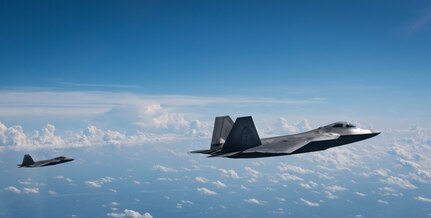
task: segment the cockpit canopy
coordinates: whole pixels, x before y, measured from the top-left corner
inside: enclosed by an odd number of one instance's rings
[[[57,160],[62,160],[67,158],[64,156],[60,156],[55,158]]]
[[[337,122],[329,125],[326,127],[341,128],[352,128],[356,127],[356,126],[348,122],[343,121],[339,121],[341,122]]]

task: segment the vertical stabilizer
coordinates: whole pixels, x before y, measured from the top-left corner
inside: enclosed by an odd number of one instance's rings
[[[21,165],[22,166],[27,166],[31,165],[35,163],[31,156],[29,154],[25,154],[27,155],[24,155],[23,161]]]
[[[219,146],[224,143],[228,136],[234,124],[233,120],[228,116],[224,116],[222,117],[216,117],[215,121],[214,126],[211,144],[211,147],[218,146]]]
[[[243,117],[237,118],[224,144],[222,150],[224,153],[229,152],[243,151],[244,150],[261,145],[261,141],[259,137],[255,126],[251,116]]]

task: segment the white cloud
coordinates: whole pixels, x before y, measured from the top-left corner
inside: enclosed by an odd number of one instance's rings
[[[52,190],[48,190],[48,193],[51,195],[57,195],[58,193],[57,192]]]
[[[90,187],[97,188],[103,187],[100,185],[102,184],[97,183],[99,182],[93,181],[85,181],[85,184]]]
[[[312,188],[309,184],[305,183],[300,183],[300,186],[306,189],[312,189]]]
[[[149,213],[140,214],[139,212],[133,210],[127,209],[125,209],[123,213],[107,213],[108,218],[109,217],[120,218],[126,217],[139,218],[153,218],[153,216]]]
[[[330,199],[338,199],[338,196],[334,195],[332,192],[328,191],[324,191],[324,193],[325,193],[327,198]]]
[[[202,183],[207,183],[209,180],[203,177],[195,177],[195,181]]]
[[[256,178],[259,177],[260,173],[256,170],[255,170],[250,167],[245,167],[245,170],[247,174],[251,176]]]
[[[403,196],[403,193],[399,192],[393,188],[389,187],[379,187],[381,188],[377,188],[383,193],[380,193],[386,196],[388,195],[397,197],[399,196]]]
[[[225,169],[219,169],[219,172],[220,170],[222,176],[229,177],[234,179],[238,179],[240,178],[236,171],[232,169],[227,170]]]
[[[303,179],[295,175],[294,175],[287,173],[282,173],[281,175],[280,173],[280,177],[282,180],[289,181],[303,181]]]
[[[319,203],[315,202],[313,202],[306,200],[302,198],[299,199],[305,204],[305,205],[313,207],[318,207],[319,205]]]
[[[118,218],[122,218],[126,217],[126,214],[124,213],[120,213],[113,212],[105,214],[109,217]]]
[[[22,185],[30,185],[32,183],[32,179],[28,178],[24,180],[18,180],[18,182]]]
[[[337,192],[346,191],[347,189],[347,188],[336,185],[331,185],[333,186],[329,186],[324,189],[331,191],[332,192]]]
[[[251,190],[249,189],[245,186],[244,185],[240,185],[241,190],[247,190],[245,191]]]
[[[307,157],[312,159],[319,167],[325,170],[330,171],[346,170],[350,171],[353,167],[363,166],[363,157],[359,155],[360,154],[351,147],[347,146],[345,147],[340,147],[332,149],[325,150],[325,152],[318,152],[310,153]]]
[[[414,198],[416,200],[422,202],[431,203],[431,199],[429,198],[424,197],[420,196],[418,196]]]
[[[391,176],[386,179],[381,181],[387,184],[397,186],[404,189],[416,189],[417,187],[411,183],[406,179],[401,178],[393,176]]]
[[[99,179],[100,180],[85,181],[84,183],[88,186],[92,188],[98,188],[102,187],[102,185],[106,183],[110,183],[114,181],[115,179],[111,177],[107,176],[104,177]]]
[[[126,135],[117,131],[101,129],[93,125],[88,126],[81,130],[65,132],[62,136],[56,135],[54,125],[49,124],[40,131],[35,129],[32,133],[25,133],[23,127],[18,125],[7,128],[6,130],[0,133],[0,143],[1,149],[28,150],[46,148],[70,148],[96,146],[101,146],[112,145],[116,146],[129,145],[140,145],[153,142],[167,142],[175,140],[182,140],[187,138],[183,135],[168,133],[143,133],[139,132],[135,134]]]
[[[311,128],[307,120],[303,120],[293,125],[289,124],[286,118],[282,117],[280,117],[279,120],[279,125],[282,130],[286,133],[288,134],[292,134],[307,131],[311,129]]]
[[[300,183],[300,186],[306,189],[310,189],[317,188],[318,186],[318,184],[312,181],[308,182],[310,183]]]
[[[39,188],[35,187],[36,188],[25,188],[27,187],[23,188],[23,192],[26,194],[38,194],[39,192]]]
[[[388,205],[389,203],[390,202],[386,201],[379,199],[377,202],[379,203]]]
[[[177,203],[176,206],[177,209],[180,209],[184,207],[182,206],[191,205],[195,204],[191,201],[187,200],[182,200],[182,201]]]
[[[264,201],[260,201],[254,198],[249,198],[251,199],[245,199],[244,201],[247,203],[257,205],[262,205],[266,203]]]
[[[197,188],[197,190],[200,194],[207,195],[214,195],[218,194],[216,192],[203,187],[204,188]]]
[[[226,186],[224,183],[218,180],[212,183],[212,184],[216,186],[218,188],[225,188]]]
[[[22,193],[21,192],[21,190],[13,186],[9,186],[5,188],[4,189],[4,190],[10,192],[18,194]]]
[[[153,166],[153,170],[154,170],[165,173],[178,172],[176,169],[171,168],[160,165],[155,165]]]
[[[298,174],[302,174],[313,173],[313,171],[311,170],[306,169],[296,166],[290,165],[283,163],[279,163],[279,165],[277,167],[280,172],[293,172]]]
[[[363,197],[368,196],[366,194],[359,192],[353,192],[357,195]]]

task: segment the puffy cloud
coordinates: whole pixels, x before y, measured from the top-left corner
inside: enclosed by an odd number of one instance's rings
[[[125,209],[123,213],[107,213],[108,218],[109,217],[120,218],[126,217],[139,218],[153,218],[153,216],[149,213],[140,214],[139,212],[133,210],[127,209]]]
[[[312,158],[313,163],[314,162],[321,168],[328,171],[345,170],[349,171],[354,167],[363,166],[363,156],[359,155],[359,153],[352,148],[347,146],[345,147],[339,147],[335,149],[329,149],[323,152],[315,152],[309,154],[308,158]]]
[[[302,198],[300,198],[301,202],[303,202],[305,205],[313,207],[318,207],[319,205],[319,203],[315,202],[313,202],[306,200]]]
[[[293,172],[298,174],[302,174],[313,173],[313,171],[311,170],[306,169],[296,166],[290,165],[283,163],[279,163],[279,165],[277,167],[280,172]]]
[[[363,197],[368,196],[366,194],[359,192],[353,192],[357,195]]]
[[[220,170],[222,176],[229,177],[234,179],[238,179],[240,178],[236,171],[232,169],[227,170],[225,169],[219,169],[219,172]]]
[[[153,171],[154,170],[165,173],[175,172],[179,172],[175,169],[171,168],[160,165],[154,165],[153,167]]]
[[[282,117],[280,117],[279,120],[279,125],[283,131],[287,132],[287,134],[292,134],[307,131],[312,129],[309,124],[307,120],[303,120],[293,125],[289,124],[286,118]]]
[[[338,196],[334,195],[332,192],[328,191],[324,191],[324,193],[325,193],[327,198],[330,199],[338,199]]]
[[[3,189],[5,190],[5,191],[14,193],[19,194],[21,193],[21,190],[13,186],[9,186]]]
[[[391,176],[386,179],[381,181],[383,182],[390,185],[397,186],[404,189],[416,189],[417,187],[411,183],[406,179],[401,178],[393,176]]]
[[[115,179],[111,177],[107,176],[105,177],[104,177],[98,180],[87,181],[83,182],[88,186],[92,188],[98,188],[102,187],[102,185],[106,183],[110,183],[114,181]]]
[[[377,203],[378,202],[379,203],[388,205],[390,203],[387,201],[383,201],[385,200],[378,199]]]
[[[22,126],[17,125],[7,128],[4,124],[0,123],[0,145],[6,146],[10,145],[20,147],[28,145],[27,138],[26,134],[25,134]]]
[[[300,186],[306,189],[310,189],[317,188],[318,186],[318,184],[312,181],[308,182],[310,183],[300,183]]]
[[[285,181],[303,181],[303,179],[295,175],[294,175],[287,173],[282,173],[281,175],[280,173],[280,178]]]
[[[347,189],[347,188],[336,185],[331,185],[333,186],[329,186],[325,188],[327,190],[333,192],[337,192],[346,191]]]
[[[202,183],[207,183],[209,180],[203,177],[195,177],[195,181]]]
[[[264,201],[260,201],[254,198],[249,198],[251,199],[245,199],[244,201],[247,203],[257,205],[262,205],[266,203]]]
[[[58,193],[57,192],[52,190],[48,190],[48,194],[53,195],[57,195]]]
[[[94,188],[98,188],[102,187],[102,185],[95,181],[85,181],[85,184],[90,187]]]
[[[23,193],[28,194],[38,194],[39,192],[39,188],[35,187],[36,188],[25,188],[27,187],[23,188]]]
[[[8,128],[0,123],[0,145],[2,149],[26,150],[46,148],[73,148],[80,147],[101,146],[112,145],[110,146],[135,145],[141,145],[146,143],[178,141],[187,139],[186,135],[191,136],[200,135],[200,137],[208,137],[208,135],[202,135],[203,128],[195,131],[190,130],[189,133],[183,132],[165,131],[157,133],[158,132],[138,132],[134,134],[127,134],[116,131],[101,129],[94,125],[90,125],[81,130],[70,131],[64,132],[61,136],[56,134],[56,128],[54,125],[48,124],[41,130],[35,130],[31,133],[26,133],[22,126],[16,125]]]
[[[124,212],[125,212],[127,216],[129,216],[133,218],[153,218],[153,216],[149,213],[147,212],[143,214],[141,214],[138,212],[131,210],[125,209]]]
[[[183,129],[189,127],[189,122],[185,119],[185,115],[182,113],[176,113],[163,108],[162,108],[160,104],[149,104],[144,106],[140,108],[139,113],[139,121],[136,123],[140,126],[144,128],[148,127],[163,128]]]
[[[203,187],[204,188],[197,188],[197,190],[200,194],[207,195],[216,195],[217,193],[213,191]]]
[[[422,202],[431,203],[431,199],[429,198],[424,197],[420,196],[418,196],[414,198],[416,200]]]
[[[126,214],[124,213],[118,213],[113,212],[105,214],[109,217],[118,218],[122,218],[126,217]]]
[[[182,202],[177,203],[176,208],[179,209],[183,208],[183,206],[187,205],[191,205],[195,204],[191,201],[185,200],[180,201]]]
[[[224,183],[218,180],[212,183],[212,184],[218,188],[225,188],[226,186]]]
[[[398,196],[403,196],[403,193],[399,192],[393,188],[389,187],[379,187],[381,188],[377,188],[381,191],[381,194],[386,196],[388,195],[397,197]]]
[[[240,189],[243,190],[247,191],[250,190],[250,189],[243,185],[240,185]]]
[[[256,170],[255,170],[250,167],[245,167],[245,170],[247,174],[251,176],[257,178],[255,177],[259,177],[260,173]]]

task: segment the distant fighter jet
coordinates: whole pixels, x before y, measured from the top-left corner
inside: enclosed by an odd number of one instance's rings
[[[381,133],[371,130],[359,128],[347,122],[338,122],[302,133],[290,135],[260,139],[251,116],[236,118],[235,124],[228,115],[223,117],[216,117],[214,127],[210,150],[199,150],[189,152],[196,153],[207,154],[211,157],[246,158],[255,158],[288,155],[324,150],[329,148],[343,145],[367,139],[375,136]]]
[[[31,167],[29,168],[37,167],[41,167],[59,164],[75,160],[73,158],[69,158],[64,156],[60,156],[52,159],[37,161],[35,162],[29,154],[25,154],[23,159],[22,164],[18,164],[18,167]]]

